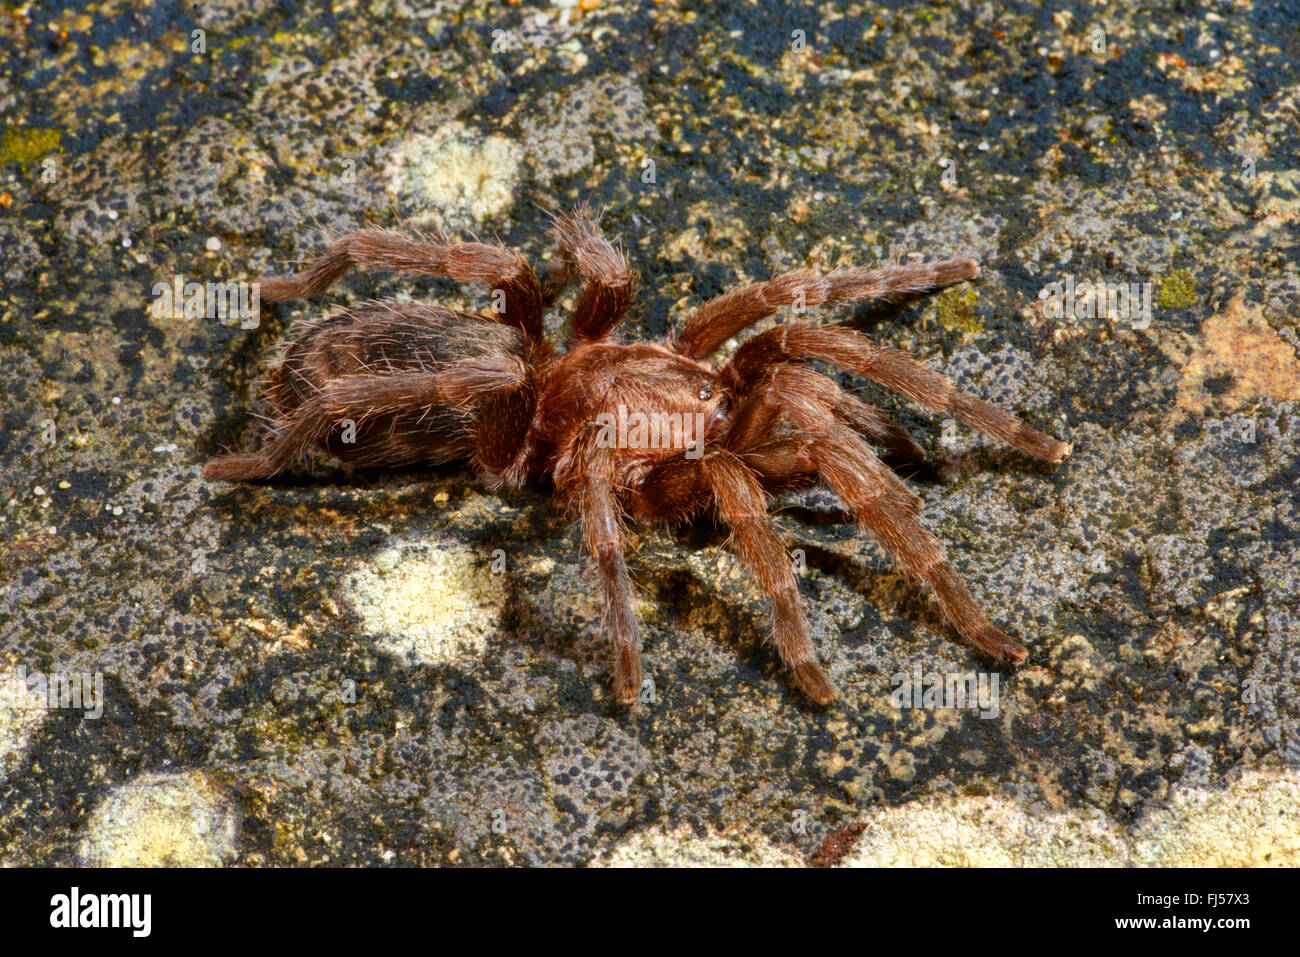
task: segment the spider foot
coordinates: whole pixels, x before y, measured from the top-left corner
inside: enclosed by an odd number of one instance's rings
[[[1027,649],[1009,635],[990,625],[986,625],[968,636],[970,641],[975,647],[995,660],[999,665],[1006,666],[1017,664],[1024,660],[1028,654]]]
[[[203,473],[206,478],[235,482],[246,481],[268,477],[275,470],[268,468],[264,455],[256,453],[228,455],[210,460],[203,466]]]
[[[614,683],[614,690],[619,702],[623,705],[631,705],[637,701],[641,690],[642,676],[640,654],[634,649],[621,649],[616,653]]]
[[[805,662],[793,666],[792,670],[796,682],[801,689],[819,705],[827,705],[837,697],[837,690],[820,665],[814,662]]]

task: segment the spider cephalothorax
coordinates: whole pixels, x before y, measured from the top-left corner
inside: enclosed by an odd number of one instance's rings
[[[324,451],[356,467],[468,460],[493,488],[550,479],[557,499],[580,516],[584,541],[595,561],[606,610],[605,627],[614,648],[614,687],[621,702],[635,701],[641,682],[640,631],[624,555],[622,518],[680,522],[708,508],[728,527],[731,546],[772,604],[772,639],[799,686],[819,704],[833,700],[835,689],[817,662],[792,563],[766,515],[769,493],[815,481],[827,484],[905,571],[928,583],[944,616],[966,641],[1001,665],[1025,658],[1023,646],[990,624],[935,540],[916,518],[920,502],[876,455],[864,435],[904,460],[921,461],[921,449],[886,417],[803,364],[816,359],[867,377],[935,411],[944,412],[1037,458],[1059,464],[1069,449],[906,355],[842,326],[787,322],[750,337],[723,361],[709,359],[727,340],[781,308],[927,293],[979,275],[971,259],[817,273],[803,269],[733,290],[704,304],[662,343],[618,342],[608,337],[632,299],[633,277],[625,258],[581,211],[556,219],[557,256],[551,281],[586,280],[572,318],[572,341],[559,352],[543,336],[544,290],[522,255],[498,245],[438,241],[371,229],[342,238],[298,275],[262,280],[261,298],[279,300],[320,294],[353,265],[488,282],[493,288],[493,309],[477,316],[416,303],[365,302],[294,330],[272,375],[273,433],[259,451],[211,460],[204,474],[231,481],[263,479],[291,469],[307,454]]]

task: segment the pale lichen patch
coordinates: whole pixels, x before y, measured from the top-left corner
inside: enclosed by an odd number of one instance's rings
[[[392,156],[387,173],[388,190],[412,213],[415,225],[440,229],[459,229],[478,225],[488,218],[503,212],[512,205],[519,178],[518,151],[511,141],[496,135],[483,136],[471,131],[458,121],[441,126],[434,134],[419,134],[406,139]]]
[[[46,712],[40,709],[14,706],[12,702],[0,698],[0,782],[4,781],[15,771],[25,755],[30,738],[43,722]],[[13,672],[0,671],[0,689],[7,687]]]
[[[806,863],[798,855],[774,845],[760,834],[735,831],[699,835],[689,826],[673,829],[654,828],[635,835],[592,863],[593,867],[691,867],[706,868],[729,867],[801,867]]]
[[[1152,810],[1130,831],[1096,811],[1085,814],[1074,811],[1037,814],[999,797],[936,797],[872,813],[858,842],[842,861],[842,867],[906,866],[1001,867],[1122,866],[1207,867],[1294,866],[1300,863],[1300,833],[1294,824],[1300,811],[1300,776],[1294,773],[1255,772],[1244,774],[1224,790],[1175,788],[1167,805]]]
[[[360,616],[366,631],[377,636],[378,647],[407,663],[441,664],[483,657],[490,637],[497,631],[507,594],[504,574],[493,572],[490,558],[465,547],[406,542],[388,547],[348,577],[346,584],[349,597]]]
[[[1104,818],[1056,814],[1034,817],[1010,801],[989,797],[921,801],[874,814],[861,839],[841,864],[845,867],[958,867],[1113,866],[1124,863],[1126,853],[1122,839]]]
[[[1253,772],[1243,776],[1226,790],[1176,789],[1167,811],[1150,816],[1139,828],[1134,844],[1134,863],[1146,866],[1177,867],[1213,867],[1300,866],[1300,778],[1295,772],[1276,774]]]
[[[239,814],[232,803],[211,780],[197,771],[177,774],[148,773],[113,790],[91,813],[78,852],[80,866],[119,867],[218,867],[235,856],[240,832]]]

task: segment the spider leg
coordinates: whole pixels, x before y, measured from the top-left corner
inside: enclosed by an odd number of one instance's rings
[[[711,501],[730,530],[729,548],[740,558],[772,604],[772,637],[783,662],[791,671],[798,686],[815,701],[824,705],[836,697],[836,690],[816,660],[791,561],[766,515],[766,497],[755,475],[737,455],[726,449],[713,447],[700,458],[673,457],[661,461],[625,490],[624,496],[635,518],[670,522],[688,520]]]
[[[824,274],[809,270],[792,271],[762,282],[739,287],[705,303],[688,318],[682,327],[670,335],[669,346],[692,358],[705,358],[733,336],[784,306],[796,305],[800,308],[859,299],[915,295],[940,289],[979,276],[979,267],[972,259],[890,266],[872,269],[862,267],[837,270]]]
[[[880,442],[902,463],[919,464],[925,460],[924,450],[882,412],[840,388],[833,380],[797,363],[779,363],[766,370],[761,380],[740,403],[723,444],[732,449],[744,449],[768,437],[773,426],[783,410],[781,397],[788,395],[800,401],[812,400],[833,414],[839,421]]]
[[[638,696],[642,679],[639,621],[636,612],[632,585],[624,556],[622,524],[614,495],[615,452],[613,448],[598,446],[595,440],[597,430],[588,427],[578,441],[573,460],[579,464],[573,476],[565,481],[564,490],[579,503],[584,542],[596,563],[605,606],[604,628],[614,648],[614,691],[621,704],[632,704]]]
[[[331,380],[279,419],[276,435],[257,452],[230,455],[209,460],[203,468],[208,478],[241,481],[269,478],[290,468],[306,450],[322,442],[342,420],[351,419],[359,426],[367,421],[438,404],[462,406],[493,393],[520,388],[527,380],[527,367],[516,358],[485,358],[463,359],[434,372],[412,372],[387,375],[348,375]]]
[[[758,477],[766,491],[774,491],[806,484],[805,480],[817,474],[817,464],[813,457],[809,437],[802,435],[788,435],[757,440],[752,444],[735,450],[737,454]]]
[[[579,274],[586,279],[572,319],[573,334],[580,342],[603,339],[622,317],[631,301],[633,290],[633,276],[625,256],[604,237],[595,221],[582,208],[556,217],[553,232],[561,252],[551,269],[553,284],[563,284]]]
[[[712,449],[698,463],[720,515],[731,531],[729,545],[749,570],[772,603],[772,635],[781,659],[790,670],[800,688],[819,704],[825,705],[836,697],[836,689],[817,662],[793,567],[782,542],[767,519],[766,498],[756,477],[738,456],[726,449]]]
[[[1026,425],[1016,415],[958,388],[951,380],[899,350],[878,345],[869,338],[845,327],[795,323],[780,326],[759,334],[743,343],[721,372],[741,392],[746,392],[770,365],[796,359],[821,360],[869,378],[935,412],[946,413],[1033,456],[1052,463],[1061,463],[1069,452],[1069,445]]]
[[[761,475],[770,469],[789,470],[791,462],[811,465],[847,506],[859,523],[890,553],[905,571],[929,583],[943,615],[967,642],[1004,665],[1024,660],[1027,652],[1019,643],[990,624],[954,567],[945,558],[940,543],[915,517],[921,503],[858,435],[837,421],[825,405],[787,382],[784,390],[778,381],[772,400],[806,436],[803,448],[760,447],[743,456]]]
[[[447,277],[461,281],[482,281],[490,284],[503,293],[501,321],[519,328],[534,345],[543,342],[542,320],[543,298],[540,285],[530,266],[519,253],[501,246],[473,242],[457,243],[436,242],[426,238],[414,238],[389,230],[365,229],[337,239],[325,254],[312,261],[306,269],[290,276],[260,279],[260,299],[276,301],[317,295],[327,289],[353,266]]]

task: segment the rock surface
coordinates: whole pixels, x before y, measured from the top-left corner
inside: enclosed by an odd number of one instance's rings
[[[1248,3],[1197,21],[1161,2],[1012,13],[996,5],[710,4],[608,2],[559,5],[390,1],[361,4],[208,3],[203,23],[172,6],[101,0],[60,9],[27,3],[0,25],[0,672],[103,675],[104,712],[0,708],[0,863],[468,864],[801,863],[848,824],[875,825],[844,848],[844,863],[1295,863],[1300,733],[1300,244],[1300,15],[1292,3]],[[899,707],[899,685],[987,671],[823,491],[783,498],[776,523],[798,557],[818,650],[843,696],[823,712],[799,697],[765,645],[766,612],[713,526],[636,529],[632,564],[646,626],[647,695],[629,712],[614,707],[596,597],[572,524],[540,489],[492,496],[458,466],[235,487],[202,478],[205,457],[256,441],[259,381],[287,324],[337,302],[392,295],[483,308],[487,291],[391,274],[350,276],[326,299],[262,307],[259,323],[155,313],[155,284],[246,281],[320,252],[328,232],[409,221],[503,239],[543,269],[550,253],[544,207],[601,205],[641,276],[630,332],[658,337],[706,297],[784,269],[967,255],[982,262],[980,282],[892,312],[867,305],[826,309],[1072,442],[1073,457],[1053,471],[852,378],[840,379],[889,410],[927,447],[932,466],[911,478],[925,517],[995,622],[1024,638],[1031,657],[979,708]],[[1133,300],[1054,302],[1066,285],[1121,284]],[[561,330],[572,290],[546,320]]]

